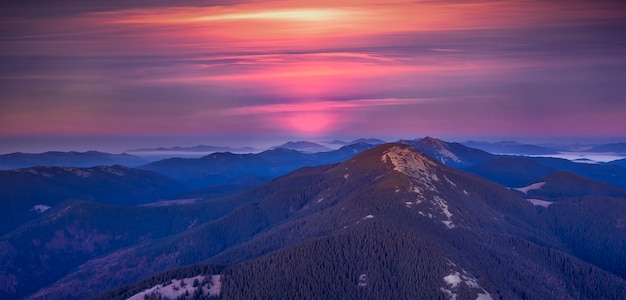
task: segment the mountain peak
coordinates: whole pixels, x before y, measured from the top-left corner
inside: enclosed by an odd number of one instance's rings
[[[408,176],[412,179],[417,179],[421,181],[426,181],[430,182],[439,180],[433,170],[438,165],[423,154],[419,152],[412,147],[398,144],[394,144],[383,152],[381,159],[384,162],[394,164],[394,170],[398,171]]]
[[[437,138],[432,137],[428,136],[426,136],[420,140],[420,142],[427,143],[432,143],[440,145],[444,145],[445,143],[445,142]]]

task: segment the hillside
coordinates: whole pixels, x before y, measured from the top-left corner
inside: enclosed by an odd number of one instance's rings
[[[603,182],[594,180],[588,178],[569,171],[557,171],[537,180],[532,184],[527,187],[517,189],[524,193],[526,198],[540,199],[552,201],[582,197],[609,197],[626,199],[626,189]]]
[[[36,219],[47,210],[66,200],[77,199],[113,204],[135,205],[158,200],[168,195],[181,192],[186,188],[182,183],[167,177],[148,171],[118,166],[100,166],[87,168],[65,167],[35,167],[0,171],[0,217],[3,221],[0,225],[0,235],[5,233],[30,220]]]

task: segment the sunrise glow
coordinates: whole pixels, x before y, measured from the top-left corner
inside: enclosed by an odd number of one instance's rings
[[[3,58],[0,121],[0,135],[73,135],[158,134],[213,135],[224,129],[230,135],[303,135],[420,134],[424,132],[458,135],[552,134],[586,135],[598,132],[609,137],[626,133],[623,96],[626,92],[620,78],[626,78],[623,37],[619,33],[624,19],[617,3],[573,1],[566,6],[546,1],[416,1],[377,2],[373,1],[246,1],[233,3],[164,6],[159,4],[82,6],[70,11],[42,10],[37,14],[47,16],[44,21],[16,10],[1,21],[5,35],[0,53]],[[576,120],[585,119],[584,127]]]

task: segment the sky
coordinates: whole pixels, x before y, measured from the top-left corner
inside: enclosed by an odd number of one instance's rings
[[[433,136],[445,138],[571,139],[584,138],[626,141],[626,4],[622,1],[499,1],[407,1],[327,0],[309,1],[137,1],[25,0],[0,3],[0,152],[42,150],[46,147],[95,147],[97,143],[117,143],[130,148],[138,144],[161,146],[176,144],[238,144],[285,139],[320,140],[338,138],[379,137],[387,140]]]

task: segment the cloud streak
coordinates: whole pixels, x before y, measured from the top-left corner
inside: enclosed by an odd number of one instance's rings
[[[615,116],[626,114],[623,98],[626,93],[626,42],[623,33],[626,28],[625,4],[611,1],[395,1],[262,1],[178,2],[174,5],[164,1],[112,1],[102,4],[66,0],[59,8],[45,10],[46,6],[6,5],[0,26],[0,135],[105,134],[219,134],[344,135],[356,136],[375,132],[381,135],[428,134],[506,135],[579,134],[626,135],[626,125]]]

